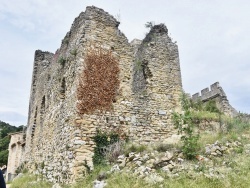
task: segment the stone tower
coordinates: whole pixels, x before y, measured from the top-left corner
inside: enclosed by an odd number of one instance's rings
[[[163,141],[175,134],[171,121],[171,111],[177,111],[181,108],[179,100],[182,88],[178,50],[177,45],[170,40],[166,26],[162,24],[154,26],[142,42],[138,41],[130,44],[124,34],[118,29],[119,23],[115,18],[101,9],[92,6],[85,9],[75,20],[62,42],[61,46],[55,54],[36,50],[35,55],[31,91],[25,153],[23,161],[26,161],[29,169],[41,173],[53,182],[71,182],[83,176],[85,171],[84,160],[92,168],[92,158],[95,145],[92,139],[98,130],[109,131],[120,129],[133,141],[143,143]],[[88,49],[95,46],[112,51],[112,55],[118,60],[120,72],[119,77],[120,83],[116,98],[113,104],[113,110],[102,112],[97,110],[90,114],[78,115],[76,107],[77,99],[76,91],[79,81],[79,76],[85,68],[84,60]]]

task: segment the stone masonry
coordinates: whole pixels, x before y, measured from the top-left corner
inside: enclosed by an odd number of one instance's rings
[[[6,181],[11,181],[16,175],[16,169],[20,166],[22,162],[22,158],[24,154],[25,148],[25,136],[24,132],[15,132],[15,133],[8,134],[11,138],[9,146],[9,153],[7,169]]]
[[[84,164],[85,160],[88,166],[93,167],[92,158],[95,145],[92,139],[98,130],[113,131],[118,129],[123,131],[131,140],[140,143],[162,142],[176,133],[171,121],[171,112],[182,110],[179,98],[182,91],[181,73],[180,69],[178,48],[168,35],[168,30],[164,24],[153,26],[143,41],[135,40],[130,43],[123,33],[118,29],[119,23],[115,18],[101,9],[92,6],[85,9],[74,21],[70,30],[62,41],[61,47],[57,50],[55,54],[38,50],[35,53],[30,99],[25,154],[22,161],[26,162],[30,171],[43,174],[50,181],[68,183],[72,182],[85,175],[86,168]],[[76,93],[80,75],[84,69],[84,58],[88,49],[96,46],[110,50],[115,58],[119,61],[120,75],[120,85],[118,93],[114,102],[112,111],[101,112],[97,110],[91,114],[78,115],[76,107],[77,100]]]
[[[200,93],[196,93],[192,95],[192,99],[195,101],[200,100],[203,102],[206,102],[210,100],[215,100],[216,104],[221,111],[225,114],[230,116],[233,117],[237,116],[238,112],[231,106],[224,91],[220,85],[219,86],[219,82],[216,82],[210,86],[210,91],[209,88],[204,88],[206,89],[201,90],[201,96]]]

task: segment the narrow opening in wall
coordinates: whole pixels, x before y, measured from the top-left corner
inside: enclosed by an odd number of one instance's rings
[[[31,138],[33,139],[35,131],[36,126],[37,112],[37,106],[36,108],[34,118],[33,122],[34,120],[32,127],[31,134]],[[32,142],[33,140],[30,141]]]
[[[63,99],[65,98],[66,84],[65,78],[63,78],[61,83],[60,94],[60,98]]]
[[[40,117],[42,123],[44,117],[45,111],[45,96],[43,96],[41,106],[40,113]]]

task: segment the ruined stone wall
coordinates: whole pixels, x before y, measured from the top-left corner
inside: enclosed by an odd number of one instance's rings
[[[173,43],[167,34],[167,29],[165,25],[154,26],[141,44],[137,41],[135,45],[130,44],[124,34],[118,29],[119,23],[115,18],[101,9],[94,7],[88,7],[75,20],[70,30],[63,39],[62,44],[55,54],[38,50],[35,54],[34,65],[30,99],[29,114],[26,143],[26,154],[22,161],[28,161],[28,168],[32,171],[41,173],[51,181],[69,183],[83,176],[86,170],[84,165],[85,160],[88,166],[93,167],[92,160],[94,145],[93,139],[98,129],[109,131],[119,129],[126,133],[131,140],[142,143],[161,141],[168,138],[175,133],[171,121],[171,112],[180,110],[179,96],[182,90],[178,50],[177,45]],[[105,49],[112,50],[112,54],[119,62],[120,73],[119,77],[120,83],[116,98],[113,104],[113,110],[109,112],[101,112],[97,110],[90,114],[78,115],[76,107],[77,100],[76,93],[80,75],[84,69],[84,59],[88,49],[98,47]]]
[[[6,181],[10,181],[15,177],[17,173],[16,172],[17,168],[21,165],[24,152],[25,143],[24,134],[23,132],[15,132],[17,133],[12,133],[8,135],[11,137],[9,146],[8,151],[9,149],[8,163],[7,168],[7,172]]]
[[[216,104],[221,111],[227,115],[232,116],[230,117],[235,117],[238,113],[230,104],[224,91],[220,85],[218,81],[210,86],[210,91],[209,88],[204,88],[206,89],[201,90],[201,96],[200,93],[196,93],[192,95],[192,99],[195,101],[200,100],[204,102],[206,102],[210,100],[215,100],[216,102]]]
[[[172,135],[174,130],[171,119],[172,113],[174,111],[180,111],[180,102],[179,98],[181,94],[182,90],[181,74],[180,69],[178,48],[176,44],[172,42],[171,38],[168,35],[168,30],[164,24],[153,26],[152,28],[140,45],[135,55],[135,61],[133,65],[133,80],[132,87],[134,95],[134,99],[132,129],[136,132],[140,132],[139,136],[141,140],[151,142],[149,141],[163,140]]]

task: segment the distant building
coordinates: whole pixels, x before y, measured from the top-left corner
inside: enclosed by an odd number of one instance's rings
[[[9,146],[9,152],[7,170],[6,177],[6,181],[9,181],[13,179],[16,175],[16,171],[17,169],[21,164],[22,157],[24,153],[25,145],[25,133],[23,132],[14,132],[16,133],[12,133],[8,134],[11,138]]]

